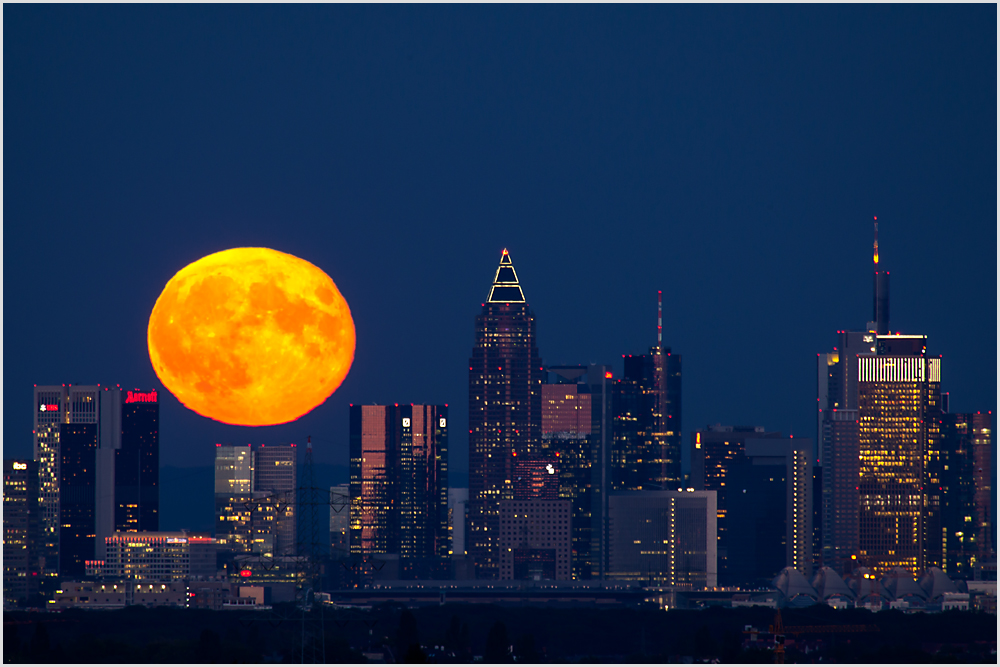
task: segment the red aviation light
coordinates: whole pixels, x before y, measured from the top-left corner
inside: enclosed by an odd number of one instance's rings
[[[247,569],[241,570],[240,575],[240,576],[245,578],[248,577],[252,576],[252,571]]]

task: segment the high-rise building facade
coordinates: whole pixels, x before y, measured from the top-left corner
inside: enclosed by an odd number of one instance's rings
[[[293,444],[281,443],[277,445],[261,445],[253,447],[254,467],[254,483],[253,488],[256,498],[266,498],[271,501],[265,504],[271,509],[262,516],[269,518],[273,516],[273,541],[274,555],[293,556],[298,554],[296,519],[296,495],[298,486],[297,463],[297,447]]]
[[[251,509],[253,498],[253,458],[251,445],[240,446],[217,444],[215,454],[215,535],[219,548],[234,553],[250,553],[253,547]]]
[[[33,407],[34,415],[34,447],[33,458],[38,463],[41,521],[41,532],[40,567],[47,575],[54,576],[58,573],[58,545],[59,527],[58,516],[59,444],[60,424],[68,422],[68,390],[66,386],[41,386],[35,385]]]
[[[114,532],[140,532],[157,531],[159,527],[159,409],[157,391],[148,392],[134,391],[121,391],[121,406],[120,413],[121,425],[120,446],[114,450]],[[106,396],[111,396],[110,390],[106,390]]]
[[[512,488],[513,498],[500,501],[500,543],[499,576],[501,580],[528,579],[568,580],[572,578],[571,563],[572,514],[570,499],[560,499],[560,457],[556,454],[545,456],[519,456],[514,452]]]
[[[943,544],[940,515],[940,399],[941,359],[925,357],[925,337],[878,336],[879,349],[886,349],[886,354],[862,355],[859,359],[859,561],[880,575],[900,566],[911,573],[922,572],[928,567],[941,565]]]
[[[941,448],[943,456],[942,491],[942,528],[944,544],[944,555],[942,569],[951,577],[972,578],[973,566],[978,555],[978,532],[976,524],[976,484],[972,421],[972,415],[965,413],[951,413],[944,409],[941,419]]]
[[[239,446],[217,444],[215,462],[215,535],[220,549],[235,554],[252,553],[273,556],[297,556],[298,552],[296,524],[297,452],[295,444],[282,444],[269,446],[264,444]]]
[[[641,491],[637,492],[610,492],[609,497],[609,573],[611,578],[638,582],[652,586],[674,586],[698,589],[717,586],[716,491]]]
[[[615,384],[614,405],[614,442],[611,455],[612,465],[612,489],[617,490],[667,490],[680,487],[683,482],[681,471],[681,357],[662,345],[662,296],[661,292],[658,320],[657,341],[646,355],[624,355],[624,374]]]
[[[820,458],[822,465],[819,515],[821,523],[821,563],[832,568],[842,575],[849,574],[855,566],[858,553],[859,505],[858,483],[860,474],[859,459],[860,448],[857,409],[830,408],[825,411],[821,436]]]
[[[995,560],[995,547],[992,476],[995,463],[993,459],[992,412],[977,412],[972,415],[972,441],[974,462],[975,500],[976,513],[975,518],[978,552],[977,556],[980,561]]]
[[[476,338],[469,364],[469,519],[467,539],[469,556],[474,560],[477,578],[496,579],[499,575],[499,559],[500,501],[512,497],[510,486],[514,452],[531,456],[541,448],[541,389],[544,371],[535,341],[535,319],[526,301],[508,252],[504,250],[488,297],[476,319]]]
[[[350,412],[350,549],[353,554],[397,554],[403,559],[423,559],[440,563],[450,556],[451,547],[448,528],[447,442],[448,424],[447,405],[351,405]]]
[[[41,545],[41,521],[38,462],[30,460],[4,459],[3,464],[4,483],[3,498],[3,524],[4,608],[24,603],[39,592],[40,575],[39,560]]]
[[[813,443],[811,438],[749,439],[745,441],[743,454],[735,459],[727,474],[726,491],[728,506],[727,565],[725,585],[766,585],[785,567],[793,567],[806,577],[812,577],[812,519],[813,515],[812,474]]]
[[[94,559],[95,555],[97,528],[97,475],[98,425],[94,423],[61,424],[59,440],[59,497],[58,501],[60,526],[59,539],[59,572],[61,577],[83,577],[85,573],[85,561]]]
[[[610,459],[613,429],[613,375],[610,365],[548,366],[549,381],[542,386],[542,451],[560,456],[560,496],[572,501],[572,577],[579,580],[602,579],[606,568],[606,488],[611,478]]]
[[[42,545],[41,566],[46,575],[82,576],[84,560],[93,560],[97,541],[117,531],[157,530],[159,512],[158,403],[156,390],[144,391],[94,385],[35,386],[35,459],[38,463],[42,519]],[[69,539],[64,550],[62,539]]]
[[[717,492],[717,552],[718,572],[720,585],[728,585],[728,554],[730,523],[728,516],[729,508],[729,493],[732,487],[731,475],[734,465],[744,457],[745,445],[748,439],[761,440],[782,439],[781,432],[767,432],[763,427],[731,426],[716,424],[691,433],[691,486],[697,491],[709,490]]]

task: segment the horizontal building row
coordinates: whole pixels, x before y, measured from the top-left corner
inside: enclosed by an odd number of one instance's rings
[[[837,608],[861,607],[874,611],[888,609],[911,610],[926,610],[969,609],[970,595],[973,600],[973,607],[995,613],[997,581],[953,581],[939,568],[931,567],[917,579],[907,571],[898,567],[881,576],[877,576],[869,568],[859,567],[843,578],[829,566],[818,569],[811,582],[793,568],[785,568],[771,584],[781,595],[781,604],[789,606],[806,606],[821,603]]]
[[[268,609],[264,587],[234,584],[218,581],[191,581],[181,580],[166,582],[136,580],[64,581],[48,605],[48,609],[82,608],[107,610],[130,606],[196,608],[218,610],[238,610]]]

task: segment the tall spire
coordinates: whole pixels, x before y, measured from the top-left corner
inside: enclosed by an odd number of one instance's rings
[[[658,308],[657,341],[657,347],[662,348],[662,292],[661,289],[658,293]]]
[[[878,239],[878,227],[877,216],[874,216],[874,263],[876,266],[876,270],[879,262]]]
[[[878,227],[877,216],[874,216],[874,254],[873,258],[875,270],[874,279],[873,320],[875,333],[879,335],[887,335],[889,331],[889,272],[879,269],[878,234]]]
[[[525,303],[524,295],[519,283],[507,249],[504,249],[488,299],[488,303]]]

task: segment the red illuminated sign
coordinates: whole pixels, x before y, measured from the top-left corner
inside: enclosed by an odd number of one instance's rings
[[[244,569],[245,570],[241,570],[240,575],[242,577],[248,577],[252,576],[252,572],[253,571]]]
[[[156,389],[148,393],[128,391],[126,397],[125,402],[126,404],[135,403],[153,403],[157,402],[157,394]]]
[[[42,412],[52,411],[59,412],[59,404],[41,404],[39,410]]]

